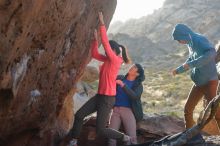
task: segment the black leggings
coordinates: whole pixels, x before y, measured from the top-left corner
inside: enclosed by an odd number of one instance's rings
[[[98,136],[103,136],[107,138],[116,139],[122,139],[124,135],[124,134],[120,132],[110,128],[106,128],[106,125],[109,119],[109,115],[111,111],[115,102],[115,97],[113,96],[109,96],[97,94],[95,96],[90,99],[76,112],[74,122],[73,128],[70,131],[68,135],[73,138],[77,138],[80,136],[80,132],[82,128],[84,118],[89,115],[97,111],[96,127],[96,131]]]

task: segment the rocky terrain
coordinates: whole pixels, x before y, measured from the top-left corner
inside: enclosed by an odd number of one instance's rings
[[[205,34],[215,44],[220,38],[219,33],[211,33],[219,30],[218,21],[217,14],[219,14],[219,5],[218,1],[200,0],[190,1],[182,0],[184,1],[167,0],[162,8],[156,11],[150,16],[143,17],[137,20],[130,20],[124,23],[118,22],[110,26],[109,33],[110,37],[126,45],[133,60],[144,64],[146,79],[144,83],[144,92],[142,99],[143,106],[146,114],[152,113],[156,113],[160,114],[153,117],[145,116],[145,119],[139,124],[138,135],[138,139],[140,143],[158,139],[166,135],[177,133],[183,131],[183,120],[177,117],[183,117],[183,106],[189,91],[192,85],[192,83],[186,74],[181,75],[174,78],[170,75],[169,71],[184,61],[187,55],[187,48],[178,44],[177,42],[172,41],[171,32],[176,23],[186,23],[191,26],[195,30]],[[96,139],[95,128],[95,121],[93,119],[84,126],[81,138],[80,139],[79,144],[84,146],[89,145],[106,145],[106,140],[100,139]],[[207,146],[215,146],[220,145],[219,137],[215,136],[210,137],[204,136]],[[203,107],[201,102],[196,110],[195,118],[198,118],[199,114]],[[206,132],[211,131],[213,134],[213,127],[214,123],[210,123],[206,128]],[[196,143],[195,146],[204,146],[204,144]],[[203,12],[204,16],[202,18],[199,12]],[[98,62],[94,62],[91,64],[97,66]],[[211,16],[216,17],[213,20]],[[127,72],[123,70],[122,73]],[[187,16],[193,17],[191,18],[185,16]]]
[[[132,19],[125,22],[126,23],[118,22],[112,24],[109,30],[109,34],[112,34],[112,38],[119,41],[127,46],[132,57],[137,61],[142,61],[147,68],[154,68],[158,69],[165,68],[171,68],[175,66],[184,61],[183,56],[186,56],[188,50],[183,46],[179,45],[177,42],[173,41],[171,35],[173,27],[178,23],[184,23],[188,25],[196,32],[202,33],[209,38],[211,42],[215,44],[220,38],[220,25],[219,27],[220,19],[218,16],[220,15],[220,4],[218,0],[166,0],[162,8],[155,10],[153,14],[136,19]]]
[[[72,125],[73,115],[73,102],[72,97],[75,91],[75,87],[76,83],[82,74],[86,65],[90,59],[90,52],[89,48],[93,31],[98,25],[98,11],[103,11],[107,26],[109,24],[116,6],[116,0],[95,0],[91,1],[85,0],[52,0],[48,1],[42,0],[18,0],[14,1],[8,0],[0,0],[0,126],[0,145],[9,146],[52,146],[56,145],[58,140],[65,134]]]
[[[87,81],[87,75],[91,74],[97,79],[96,71],[92,70],[81,79],[87,65],[91,58],[89,48],[93,31],[97,26],[97,14],[99,10],[103,11],[107,26],[109,24],[116,6],[116,0],[95,0],[91,1],[85,0],[52,0],[48,1],[40,0],[18,0],[14,1],[6,0],[0,0],[0,126],[0,146],[57,146],[61,138],[65,135],[72,125],[74,117],[74,112],[80,107],[77,107],[78,103],[83,103],[75,96],[82,95],[92,96],[93,92],[88,91],[89,87],[82,82]],[[163,71],[164,68],[167,73],[169,69],[183,61],[187,50],[181,47],[171,40],[170,34],[173,26],[178,22],[183,22],[189,24],[196,30],[206,35],[215,43],[219,38],[219,22],[218,18],[220,5],[218,0],[167,0],[162,8],[154,12],[151,16],[147,16],[137,20],[131,20],[123,24],[119,23],[111,26],[111,38],[119,39],[121,43],[127,45],[130,53],[135,60],[142,62],[147,69],[146,74],[145,91],[142,99],[153,97],[152,100],[144,100],[143,103],[147,112],[153,108],[158,108],[161,103],[169,105],[174,112],[179,108],[178,103],[186,94],[188,83],[179,84],[179,80],[188,80],[182,76],[175,79],[175,84],[169,83],[170,79]],[[152,135],[160,137],[168,134],[172,134],[181,131],[183,127],[182,121],[179,118],[171,117],[172,121],[178,120],[181,126],[177,126],[178,131],[173,130],[171,125],[170,131],[166,129],[166,125],[160,124],[160,130],[165,127],[164,131],[157,131],[157,124],[155,129],[149,130],[153,126],[145,125],[150,123],[149,119],[145,119],[141,129],[143,129],[140,141],[143,142]],[[92,131],[93,133],[84,137],[83,135],[80,139],[94,140],[94,124],[86,129],[82,134]],[[174,91],[181,89],[181,94],[174,93]],[[178,97],[176,101],[169,97]],[[183,91],[182,86],[186,87]],[[176,114],[171,112],[172,116]],[[167,118],[168,123],[171,120]],[[151,133],[156,131],[155,135]],[[164,98],[166,102],[160,98]],[[93,86],[96,86],[96,81]]]
[[[157,10],[156,10],[150,15],[142,17],[138,19],[132,19],[125,22],[116,22],[111,25],[108,32],[112,39],[114,39],[127,46],[130,55],[135,62],[139,62],[143,64],[145,68],[146,79],[144,83],[144,89],[143,101],[146,112],[154,112],[182,117],[183,106],[188,95],[188,93],[193,83],[191,81],[187,73],[174,77],[171,76],[171,70],[182,64],[186,59],[188,54],[188,50],[186,46],[178,44],[176,41],[173,41],[171,36],[173,27],[178,23],[184,23],[190,26],[195,31],[203,34],[208,37],[211,42],[215,45],[220,39],[220,18],[218,17],[220,13],[220,4],[218,0],[166,0],[163,6]],[[196,117],[198,117],[198,111],[201,111],[202,103],[197,110]],[[163,111],[157,108],[159,107],[164,107]]]

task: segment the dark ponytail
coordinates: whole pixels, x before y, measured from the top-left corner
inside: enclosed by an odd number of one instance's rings
[[[127,50],[123,45],[119,45],[116,41],[112,40],[109,40],[109,43],[113,51],[114,50],[117,56],[118,55],[121,53],[122,50],[122,55],[123,61],[127,64],[128,64],[132,62],[128,55]],[[121,47],[121,51],[120,49]]]
[[[129,56],[128,55],[127,50],[123,45],[119,45],[119,46],[122,50],[122,57],[125,63],[127,64],[131,63],[131,60]]]
[[[117,56],[118,55],[120,54],[120,46],[117,42],[113,40],[109,40],[109,43],[113,51],[114,50]]]

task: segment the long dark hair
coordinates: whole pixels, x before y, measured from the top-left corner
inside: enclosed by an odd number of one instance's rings
[[[123,45],[119,45],[120,48],[121,46],[122,51],[122,55],[124,62],[128,64],[129,63],[131,63],[131,60],[129,56],[128,55],[127,50]]]
[[[118,44],[116,41],[112,40],[110,40],[109,43],[112,49],[113,50],[117,53],[115,54],[118,55],[121,53],[120,47],[122,50],[122,57],[124,62],[126,63],[130,63],[131,61],[127,53],[126,48],[122,45]]]
[[[116,53],[116,55],[119,55],[120,53],[120,48],[119,44],[115,41],[114,40],[110,40],[109,43],[113,51],[114,50]]]
[[[138,70],[136,71],[140,74],[136,77],[134,85],[133,86],[134,88],[140,85],[145,79],[144,69],[140,64],[136,63],[134,65],[136,66]],[[126,79],[128,75],[128,72],[125,77]]]
[[[140,75],[136,77],[136,80],[140,81],[138,82],[143,82],[145,79],[144,69],[143,68],[140,64],[136,63],[135,62],[135,66],[136,66],[138,70],[137,71],[139,74]]]

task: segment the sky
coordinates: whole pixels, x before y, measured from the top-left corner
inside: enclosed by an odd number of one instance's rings
[[[117,5],[115,13],[113,17],[112,22],[118,21],[122,21],[123,22],[131,18],[141,18],[139,17],[145,16],[149,14],[153,13],[153,11],[162,7],[163,3],[166,0],[117,0]]]

